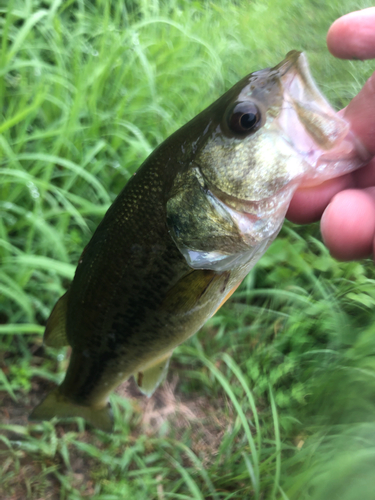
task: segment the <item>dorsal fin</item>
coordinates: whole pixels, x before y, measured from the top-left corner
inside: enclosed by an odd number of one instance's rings
[[[57,302],[53,309],[47,322],[43,340],[46,345],[52,347],[59,348],[64,346],[69,345],[66,332],[66,318],[67,310],[68,292],[66,292]]]

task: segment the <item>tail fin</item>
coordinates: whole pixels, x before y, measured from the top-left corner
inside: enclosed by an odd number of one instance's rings
[[[109,404],[104,408],[98,409],[87,406],[82,406],[74,404],[65,396],[61,393],[59,387],[58,387],[46,396],[47,397],[36,407],[34,409],[29,417],[30,421],[50,420],[54,417],[62,418],[81,417],[93,426],[107,432],[113,431],[113,418],[112,411]]]

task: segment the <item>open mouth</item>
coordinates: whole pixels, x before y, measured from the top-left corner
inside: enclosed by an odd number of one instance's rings
[[[320,184],[326,180],[342,175],[364,165],[371,157],[350,129],[350,124],[335,112],[313,81],[306,58],[303,53],[294,51],[289,53],[284,61],[277,66],[284,89],[284,106],[279,118],[279,123],[292,148],[306,163],[308,167],[299,180],[300,187],[308,187]]]

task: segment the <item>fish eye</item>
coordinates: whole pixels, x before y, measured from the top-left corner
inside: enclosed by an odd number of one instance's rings
[[[261,114],[257,106],[252,102],[238,102],[233,108],[228,117],[228,123],[229,129],[233,132],[237,134],[245,134],[256,131],[259,127],[261,123]]]

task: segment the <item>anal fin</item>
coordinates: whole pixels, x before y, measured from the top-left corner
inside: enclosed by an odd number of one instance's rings
[[[153,394],[156,389],[164,380],[167,374],[171,355],[173,351],[168,353],[164,357],[160,358],[152,365],[146,369],[138,372],[134,377],[141,392],[149,397]]]
[[[43,340],[46,345],[51,347],[58,348],[69,345],[66,332],[66,318],[67,312],[68,292],[66,292],[57,302],[54,307],[47,322]]]

